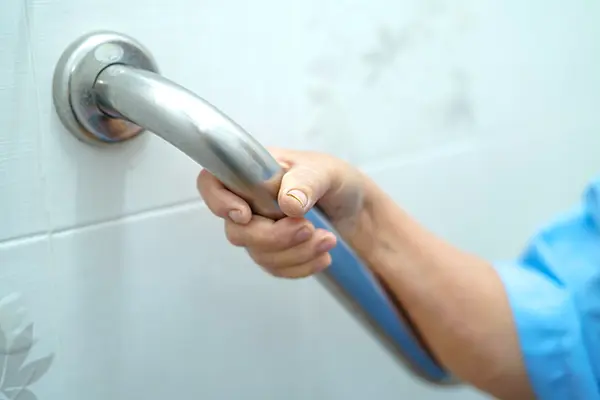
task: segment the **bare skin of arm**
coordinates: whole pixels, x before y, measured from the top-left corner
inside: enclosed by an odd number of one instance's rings
[[[445,242],[422,227],[399,207],[377,186],[367,179],[365,204],[358,221],[354,236],[350,240],[355,249],[385,283],[403,306],[438,359],[459,378],[498,398],[507,400],[534,399],[526,374],[520,353],[517,336],[510,307],[502,282],[491,265],[483,260],[459,250]]]
[[[278,202],[286,217],[277,222],[254,214],[246,202],[229,191],[210,173],[203,171],[198,178],[198,188],[208,207],[214,214],[224,220],[226,236],[232,245],[244,247],[255,262],[273,276],[287,278],[302,278],[322,271],[332,262],[329,252],[336,244],[336,237],[330,232],[317,229],[303,217],[304,213],[317,203],[330,218],[336,228],[387,287],[406,312],[436,358],[458,378],[500,399],[511,400],[528,400],[534,398],[523,363],[512,313],[503,284],[493,267],[486,261],[457,249],[428,231],[399,207],[391,198],[368,177],[353,167],[333,157],[318,153],[273,149],[272,153],[287,170],[278,190]]]

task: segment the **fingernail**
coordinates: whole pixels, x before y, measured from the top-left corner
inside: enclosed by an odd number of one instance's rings
[[[323,238],[317,246],[317,252],[320,253],[326,252],[332,249],[335,245],[335,241],[330,238]]]
[[[305,193],[301,191],[296,189],[293,189],[287,192],[287,196],[291,197],[298,201],[302,208],[303,208],[307,205],[308,201],[307,197]]]
[[[229,218],[235,223],[241,224],[242,222],[243,224],[243,216],[241,211],[237,210],[233,210],[228,213]]]
[[[309,228],[307,227],[303,227],[303,228],[299,230],[295,236],[296,243],[297,242],[303,242],[309,239],[311,232]]]

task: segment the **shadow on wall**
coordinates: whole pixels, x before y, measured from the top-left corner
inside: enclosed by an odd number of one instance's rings
[[[339,32],[323,21],[313,27],[327,44],[318,56],[310,62],[307,71],[313,83],[308,89],[307,100],[313,110],[305,135],[322,150],[330,151],[351,162],[357,163],[383,157],[397,157],[399,153],[409,154],[440,142],[460,140],[473,135],[477,127],[477,122],[470,71],[464,60],[452,54],[465,46],[465,38],[472,33],[473,18],[465,4],[449,5],[442,1],[429,0],[417,3],[414,15],[398,25],[388,22],[372,26],[369,32],[362,32],[351,25],[343,26]],[[395,148],[398,132],[411,132],[403,135],[402,149]],[[357,146],[340,146],[339,139],[342,135],[350,143],[361,143]],[[365,131],[376,131],[376,141],[365,139]],[[364,17],[363,25],[370,25],[369,17]]]

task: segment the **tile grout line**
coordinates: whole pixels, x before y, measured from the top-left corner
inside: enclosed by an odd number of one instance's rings
[[[138,220],[150,216],[159,216],[170,213],[182,211],[193,208],[197,206],[201,208],[205,206],[204,202],[200,200],[188,200],[138,211],[122,216],[108,218],[81,224],[68,226],[54,230],[40,231],[34,233],[13,237],[6,239],[0,240],[0,251],[5,247],[10,247],[43,239],[48,238],[58,237],[70,234],[113,224],[125,223]]]
[[[50,231],[50,237],[60,236],[75,233],[89,229],[93,229],[115,224],[133,222],[149,217],[158,217],[167,214],[174,213],[191,209],[197,206],[204,207],[204,202],[200,200],[195,199],[191,200],[185,200],[155,207],[153,207],[133,212],[125,215],[107,218],[86,223],[72,225]]]
[[[171,212],[176,212],[196,206],[205,206],[204,202],[200,199],[189,199],[140,210],[124,215],[91,221],[80,224],[75,224],[53,230],[50,226],[47,231],[40,231],[29,234],[7,238],[8,239],[0,239],[0,250],[4,247],[16,245],[32,241],[39,240],[45,237],[49,238],[66,235],[88,229],[92,229],[103,226],[137,220],[148,216],[159,215]],[[451,146],[444,146],[442,149],[430,150],[405,159],[397,160],[390,160],[373,163],[363,164],[362,169],[368,173],[376,173],[382,170],[407,167],[412,164],[430,161],[432,159],[464,153],[468,153],[476,149],[481,150],[482,147],[492,147],[497,143],[487,143],[487,145],[468,143],[456,143]],[[50,214],[47,217],[49,225],[51,223]]]
[[[43,133],[46,131],[39,116],[41,115],[42,105],[39,83],[39,78],[36,67],[36,56],[34,52],[33,27],[33,17],[31,11],[32,3],[27,0],[22,2],[25,24],[25,34],[27,39],[29,64],[35,99],[35,106],[37,113],[36,121],[37,129],[37,144],[38,148],[37,163],[38,172],[41,185],[44,216],[46,224],[46,232],[42,234],[42,237],[50,238],[50,232],[52,224],[52,216],[50,210],[46,176],[43,163],[44,147],[45,142]],[[54,275],[57,269],[56,255],[54,246],[51,240],[47,240],[44,244],[47,248],[49,259],[50,274]],[[53,291],[57,293],[57,281],[54,279],[50,279],[50,285]],[[56,322],[54,320],[51,324],[53,332],[57,332]],[[62,341],[59,337],[55,337],[58,346],[62,347]],[[31,239],[26,238],[25,243]],[[2,248],[2,242],[0,242],[0,248]],[[20,244],[25,244],[22,240]]]
[[[30,234],[0,240],[0,249],[5,246],[10,246],[20,242],[27,242],[33,240],[39,240],[45,236],[49,238],[52,237],[65,235],[87,229],[91,229],[109,224],[124,222],[137,219],[151,215],[158,215],[164,212],[178,211],[198,204],[203,206],[204,202],[200,199],[190,199],[141,210],[125,215],[116,217],[112,217],[84,223],[71,225],[54,230],[52,229],[42,232],[37,232]],[[456,143],[452,146],[445,146],[441,149],[435,151],[429,150],[403,160],[389,160],[376,163],[368,163],[363,165],[362,168],[366,173],[376,173],[384,169],[403,168],[415,163],[426,162],[433,158],[441,157],[469,152],[473,150],[472,146],[464,143]]]
[[[374,162],[364,162],[357,165],[362,171],[369,173],[377,173],[384,170],[409,167],[441,159],[445,159],[466,154],[471,154],[475,151],[487,150],[491,148],[496,148],[510,146],[514,145],[518,141],[504,141],[502,142],[486,140],[475,140],[469,139],[454,142],[399,157],[387,157],[381,160]]]

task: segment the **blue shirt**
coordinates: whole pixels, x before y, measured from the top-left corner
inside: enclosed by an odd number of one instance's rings
[[[591,400],[600,399],[599,379],[600,375],[600,178],[589,186],[580,205],[566,215],[548,225],[534,237],[521,257],[517,262],[497,265],[497,269],[504,283],[513,312],[525,366],[535,393],[540,400]]]

